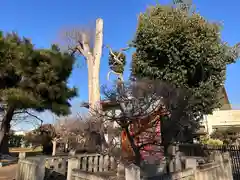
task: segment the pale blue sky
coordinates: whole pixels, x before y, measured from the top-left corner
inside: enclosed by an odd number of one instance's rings
[[[82,26],[90,24],[94,24],[95,19],[99,17],[103,18],[104,22],[104,43],[116,49],[127,46],[126,45],[132,38],[136,29],[137,15],[145,10],[148,5],[152,5],[158,2],[161,4],[171,3],[171,0],[126,0],[117,1],[103,0],[90,0],[86,1],[78,0],[20,0],[1,0],[0,23],[0,29],[4,31],[16,31],[21,35],[31,38],[36,47],[42,47],[46,48],[58,39],[58,34],[61,29],[71,26]],[[223,22],[224,27],[222,33],[223,39],[232,45],[240,41],[240,29],[237,12],[239,11],[240,4],[239,0],[224,1],[214,0],[195,0],[196,9],[204,16],[210,20]],[[70,86],[77,86],[79,89],[79,97],[72,101],[72,108],[73,114],[81,111],[79,106],[80,102],[87,99],[87,67],[81,58],[79,61],[81,68],[75,68],[69,81]],[[226,87],[231,103],[236,107],[240,107],[240,98],[239,94],[240,84],[240,62],[239,62],[228,67],[227,76]],[[105,49],[103,53],[100,76],[101,84],[106,83],[106,76],[108,71],[107,50]],[[53,119],[47,113],[40,116],[46,121],[50,121]],[[22,123],[21,127],[25,129],[30,126]],[[126,75],[130,73],[127,70]]]

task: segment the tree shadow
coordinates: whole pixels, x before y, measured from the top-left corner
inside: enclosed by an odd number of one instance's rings
[[[66,180],[67,175],[65,172],[65,174],[58,172],[55,171],[51,169],[47,168],[45,168],[45,173],[44,180]]]
[[[158,164],[156,163],[143,163],[141,169],[141,175],[144,180],[170,180],[172,179],[172,175],[173,174],[169,173],[168,166],[167,162],[162,161],[162,162]]]

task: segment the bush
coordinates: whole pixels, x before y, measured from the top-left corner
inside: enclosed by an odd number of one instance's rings
[[[214,131],[211,135],[211,138],[215,139],[219,139],[225,143],[223,144],[232,144],[236,142],[236,141],[240,136],[239,131],[240,133],[240,128],[238,127],[229,127],[231,128],[223,129],[218,129]]]
[[[9,137],[9,147],[21,147],[21,143],[24,138],[24,136],[23,135],[19,135],[11,134]]]
[[[52,139],[53,139],[51,135],[42,131],[41,132],[38,128],[37,130],[27,133],[25,137],[24,138],[25,141],[32,144],[32,145],[36,147],[37,146],[42,146],[42,152],[45,154],[50,155],[52,152],[53,147],[52,143]]]
[[[223,141],[219,140],[220,139],[215,139],[204,137],[200,139],[200,141],[202,144],[214,146],[220,146],[224,144]]]

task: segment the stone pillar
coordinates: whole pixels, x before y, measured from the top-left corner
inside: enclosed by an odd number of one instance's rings
[[[103,170],[103,164],[104,166],[103,161],[104,163],[103,155],[100,155],[99,160],[99,172],[102,172]]]
[[[82,170],[87,171],[87,163],[88,159],[85,155],[82,159],[81,157]]]
[[[19,159],[25,159],[26,157],[26,152],[19,152]]]
[[[72,178],[71,179],[72,174],[72,170],[78,168],[79,168],[80,164],[80,160],[77,158],[70,158],[69,160],[68,158],[68,163],[67,176],[67,180],[71,180]]]
[[[175,159],[175,164],[174,162],[175,166],[175,171],[181,171],[182,169],[182,162],[180,156],[180,152],[176,152]]]
[[[89,158],[88,156],[88,170],[86,171],[92,172],[93,166],[93,159],[91,155]]]
[[[125,167],[124,166],[120,161],[117,165],[117,176],[119,176],[124,175],[125,171]]]
[[[189,169],[192,168],[193,170],[197,170],[196,169],[198,165],[197,160],[194,158],[186,158],[185,161],[185,169]]]
[[[224,170],[226,175],[228,175],[226,176],[230,178],[228,179],[233,179],[232,168],[231,158],[229,152],[225,152],[223,155],[224,164],[225,164]]]
[[[106,173],[109,169],[109,157],[110,156],[106,155],[104,157],[104,164],[103,162],[104,167],[104,171],[106,171]]]
[[[140,168],[132,164],[130,165],[129,166],[125,168],[125,180],[140,180]]]
[[[45,174],[45,160],[46,160],[44,157],[42,160],[41,158],[38,164],[38,168],[36,170],[37,174],[37,178],[36,176],[37,180],[44,180]]]
[[[112,157],[110,157],[110,168],[111,170],[115,170],[117,167],[117,165],[115,159]]]
[[[93,162],[93,166],[94,164],[93,168],[93,172],[97,172],[98,171],[99,163],[98,165],[98,160],[99,156],[94,156],[93,159],[94,157]]]

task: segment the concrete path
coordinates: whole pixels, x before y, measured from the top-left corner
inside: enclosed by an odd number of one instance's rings
[[[13,164],[13,165],[6,166],[4,167],[0,167],[0,180],[14,180],[15,178],[17,168],[17,164]]]

